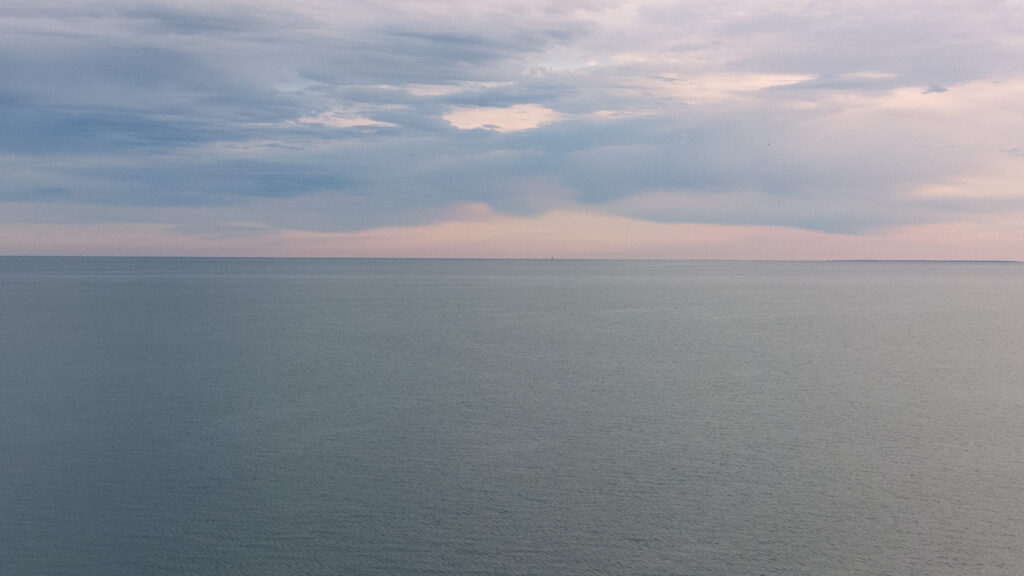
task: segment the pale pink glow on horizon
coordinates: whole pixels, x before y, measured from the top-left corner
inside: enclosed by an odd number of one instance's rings
[[[835,234],[781,227],[658,223],[579,210],[555,211],[533,218],[497,215],[484,205],[465,205],[452,212],[456,219],[421,226],[385,227],[353,232],[313,232],[300,230],[254,229],[251,233],[220,237],[185,233],[167,224],[113,224],[104,226],[17,224],[0,228],[0,253],[35,255],[86,255],[347,257],[454,258],[586,258],[810,260],[847,259],[909,259],[1018,260],[1024,252],[1024,234],[1015,215],[899,228],[863,235]]]

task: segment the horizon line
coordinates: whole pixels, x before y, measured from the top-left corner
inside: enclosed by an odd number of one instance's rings
[[[829,259],[798,259],[720,258],[680,258],[602,257],[464,257],[426,256],[272,256],[162,255],[94,255],[80,254],[76,255],[60,254],[0,254],[0,258],[46,258],[83,259],[173,259],[246,260],[423,260],[472,261],[600,261],[673,262],[700,262],[827,263],[991,263],[1022,264],[1024,260],[990,259],[929,259],[911,258],[873,259],[869,258]]]

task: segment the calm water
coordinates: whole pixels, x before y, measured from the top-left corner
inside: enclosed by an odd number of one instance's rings
[[[1020,575],[1024,569],[1024,266],[998,263],[790,263],[0,258],[0,573],[15,575],[368,575],[429,574],[588,575],[599,574],[762,575]]]

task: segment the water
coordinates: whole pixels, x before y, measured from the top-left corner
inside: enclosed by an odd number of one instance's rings
[[[803,263],[0,258],[0,573],[16,575],[426,574],[937,575],[1024,574],[1024,266],[1004,263]]]

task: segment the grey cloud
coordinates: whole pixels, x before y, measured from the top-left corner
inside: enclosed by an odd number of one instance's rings
[[[189,36],[200,36],[214,34],[251,32],[254,28],[270,26],[270,22],[256,11],[241,11],[220,7],[215,2],[200,7],[194,5],[187,9],[178,6],[166,5],[149,6],[145,5],[131,6],[119,11],[119,15],[130,21],[141,31],[153,34],[175,34]]]

